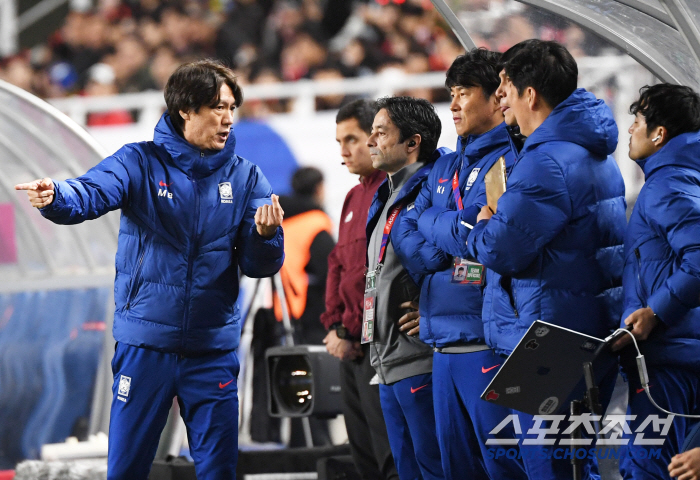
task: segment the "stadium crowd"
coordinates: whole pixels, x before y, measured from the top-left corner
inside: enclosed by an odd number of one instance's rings
[[[354,2],[342,0],[233,0],[214,2],[195,0],[114,0],[99,1],[91,11],[69,11],[61,28],[49,35],[45,42],[0,60],[0,78],[46,99],[78,95],[86,96],[161,90],[178,64],[203,58],[217,58],[233,68],[242,84],[293,81],[305,78],[321,80],[362,76],[394,68],[410,73],[445,71],[463,48],[429,0],[367,0]],[[521,40],[535,37],[562,42],[575,56],[600,54],[604,45],[576,26],[511,0],[472,0],[462,2],[462,20],[478,46],[501,52]],[[241,114],[258,117],[289,110],[289,101],[247,102]],[[90,116],[90,125],[128,123],[134,120],[131,112],[109,112]],[[344,100],[342,96],[318,98],[316,109],[337,109]],[[409,92],[433,101],[446,101],[445,91]]]

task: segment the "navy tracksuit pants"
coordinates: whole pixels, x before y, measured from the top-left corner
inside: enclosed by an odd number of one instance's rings
[[[521,458],[510,459],[503,456],[497,458],[487,450],[495,450],[494,446],[486,444],[487,439],[496,438],[488,433],[512,413],[510,409],[481,400],[480,396],[498,371],[504,359],[489,349],[478,352],[457,354],[435,353],[433,359],[433,392],[438,440],[446,479],[459,480],[467,478],[475,480],[504,479],[514,480],[527,479]],[[498,437],[516,437],[511,422],[499,432]]]
[[[381,404],[392,453],[400,480],[440,480],[444,478],[437,439],[433,403],[433,389],[432,374],[429,373],[406,378],[392,384],[379,386]]]
[[[189,358],[118,343],[112,363],[114,381],[109,433],[108,480],[145,480],[148,476],[173,399],[177,397],[186,427],[191,453],[195,463],[196,475],[199,480],[234,480],[238,454],[238,412],[237,379],[239,371],[239,361],[234,351]]]
[[[668,419],[668,415],[658,410],[651,403],[646,393],[642,388],[636,370],[628,373],[629,398],[628,413],[637,417],[629,422],[631,434],[624,437],[630,441],[620,452],[620,471],[624,479],[657,480],[670,478],[667,467],[674,455],[681,452],[685,440],[699,420],[675,416],[666,433],[661,424],[646,424],[640,433],[646,441],[658,440],[657,444],[643,445],[636,441],[637,431],[647,420],[650,415],[658,416],[660,420]],[[649,392],[656,403],[662,408],[675,413],[700,415],[700,376],[695,372],[669,367],[648,367],[650,382]]]

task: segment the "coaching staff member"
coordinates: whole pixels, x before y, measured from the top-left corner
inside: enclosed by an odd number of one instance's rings
[[[343,163],[351,174],[359,175],[359,183],[349,191],[343,204],[337,244],[328,258],[328,273],[326,291],[326,310],[321,316],[321,322],[329,331],[324,340],[329,353],[341,360],[340,372],[341,392],[343,399],[343,412],[353,459],[359,473],[364,480],[394,480],[398,478],[382,413],[378,385],[371,380],[376,374],[370,362],[369,344],[360,345],[367,240],[365,228],[369,209],[376,191],[386,178],[385,172],[373,168],[367,141],[371,131],[376,108],[375,101],[359,99],[340,107],[336,117],[336,137]]]
[[[472,257],[492,271],[484,293],[483,312],[485,340],[497,353],[510,354],[532,323],[538,319],[600,338],[607,336],[616,325],[620,313],[623,242],[626,218],[623,180],[612,154],[617,146],[618,132],[611,110],[587,90],[577,88],[578,68],[571,54],[560,43],[529,39],[510,48],[502,57],[501,84],[497,92],[507,125],[518,125],[527,139],[517,156],[495,215],[485,205],[477,218],[478,222],[468,237],[468,250]],[[569,460],[549,459],[552,447],[521,444],[525,469],[531,480],[572,478]],[[606,408],[618,371],[613,370],[598,380],[601,390],[601,402]],[[513,412],[518,414],[524,432],[533,424],[533,417],[520,412]],[[584,464],[584,478],[596,478],[594,461]],[[531,438],[526,433],[520,436],[523,441]],[[540,408],[541,415],[553,413]]]
[[[625,261],[623,281],[625,304],[623,325],[633,326],[632,334],[639,340],[639,346],[648,366],[650,396],[660,407],[678,414],[700,415],[700,259],[700,96],[689,87],[665,84],[642,88],[639,100],[632,104],[630,111],[636,116],[630,132],[629,156],[644,170],[645,182],[635,204],[625,236]],[[658,440],[660,445],[629,445],[624,447],[620,460],[620,470],[624,479],[652,479],[669,477],[667,467],[674,455],[680,453],[687,436],[698,420],[676,416],[669,431],[662,434],[648,429],[644,437]],[[665,416],[651,402],[639,381],[635,359],[636,351],[633,347],[621,355],[629,382],[629,412],[637,417],[629,423],[634,432],[651,415]],[[642,459],[628,453],[630,449],[648,449],[653,447],[661,450],[660,459]],[[677,470],[673,476],[689,480],[692,476]]]
[[[174,396],[178,398],[199,480],[234,479],[237,459],[238,402],[236,380],[240,366],[235,351],[240,339],[240,315],[235,303],[238,295],[238,268],[251,278],[275,275],[283,263],[282,209],[259,168],[234,153],[233,112],[242,102],[242,92],[232,71],[216,62],[200,61],[180,66],[169,79],[164,91],[167,109],[155,128],[154,141],[128,144],[78,178],[60,182],[45,178],[14,187],[27,192],[31,203],[48,219],[58,224],[75,224],[98,217],[112,210],[122,209],[116,259],[114,336],[118,343],[112,365],[114,380],[109,436],[108,479],[146,479]]]

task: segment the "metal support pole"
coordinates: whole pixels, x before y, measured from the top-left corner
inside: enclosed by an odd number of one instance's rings
[[[18,34],[19,36],[17,13],[17,0],[0,0],[0,56],[6,57],[15,54],[18,48]]]

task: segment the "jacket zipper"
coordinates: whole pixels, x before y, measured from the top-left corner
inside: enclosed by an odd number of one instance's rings
[[[639,289],[638,294],[643,301],[642,303],[645,303],[647,299],[646,289],[642,281],[641,276],[641,255],[639,251],[639,248],[635,248],[634,251],[636,259],[637,265],[637,285]]]
[[[132,283],[128,300],[125,309],[129,310],[131,306],[131,302],[133,301],[135,296],[138,292],[138,282],[142,268],[143,262],[147,248],[147,244],[146,239],[148,235],[144,234],[143,246],[141,254],[139,258],[136,271],[132,279]]]
[[[515,288],[512,281],[512,277],[511,280],[511,286],[512,298],[512,302],[511,304],[516,318],[519,318],[519,313],[517,309],[517,300]]]
[[[193,234],[188,257],[188,267],[186,280],[185,305],[182,334],[182,340],[181,344],[184,351],[186,334],[188,328],[190,307],[189,303],[191,292],[193,262],[196,249],[199,218],[199,197],[197,189],[197,180],[192,178],[191,181],[193,185],[195,204],[195,217]]]

